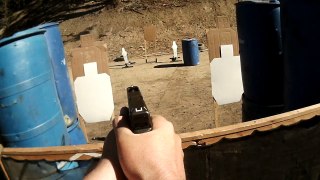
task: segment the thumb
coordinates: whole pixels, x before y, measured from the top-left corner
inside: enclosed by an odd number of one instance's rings
[[[116,136],[117,137],[122,134],[133,134],[129,127],[129,123],[128,125],[129,119],[129,111],[127,107],[122,107],[120,111],[120,115],[113,121],[113,128],[115,132]]]

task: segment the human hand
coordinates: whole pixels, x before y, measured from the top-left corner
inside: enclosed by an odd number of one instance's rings
[[[156,116],[152,117],[153,125],[153,129],[152,131],[140,134],[135,134],[128,128],[127,120],[128,116],[124,115],[125,116],[119,116],[118,119],[114,120],[114,129],[115,133],[119,159],[123,172],[128,179],[185,179],[185,173],[183,161],[183,156],[184,156],[181,145],[181,140],[179,136],[175,134],[173,124],[161,116]]]

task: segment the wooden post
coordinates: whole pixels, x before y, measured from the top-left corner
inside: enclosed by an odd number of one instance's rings
[[[0,166],[7,180],[8,179],[9,180],[10,179],[8,174],[3,164],[1,156],[1,151],[2,153],[3,147],[1,143],[0,146]]]
[[[10,179],[8,174],[7,173],[2,161],[2,159],[0,156],[0,163],[1,169],[2,169],[4,174],[7,180],[8,179],[9,180]]]
[[[157,62],[157,57],[156,44],[156,38],[154,41],[154,48],[155,58],[155,62]]]
[[[219,106],[215,99],[213,97],[213,102],[214,114],[215,124],[216,128],[221,126],[219,120]]]
[[[146,41],[149,41],[151,43],[156,41],[156,27],[153,25],[149,25],[147,26],[144,27],[144,32],[145,48],[145,53],[147,53],[147,43]],[[146,55],[146,64],[147,62],[147,54]]]
[[[145,60],[147,64],[147,42],[148,41],[144,40],[145,50]]]
[[[82,130],[84,134],[85,138],[88,144],[89,142],[87,131],[84,120],[80,114],[78,114],[78,119],[80,126],[80,127]]]

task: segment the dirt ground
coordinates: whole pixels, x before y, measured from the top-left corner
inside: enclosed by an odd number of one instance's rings
[[[80,46],[80,35],[92,33],[97,40],[105,42],[108,47],[109,63],[115,107],[115,115],[119,113],[120,108],[127,105],[126,87],[136,85],[140,87],[146,103],[152,115],[158,114],[162,115],[172,122],[178,133],[189,132],[237,123],[241,121],[241,102],[218,107],[214,105],[214,100],[211,94],[211,85],[208,51],[200,53],[200,64],[196,66],[182,66],[182,61],[170,63],[172,40],[177,42],[179,52],[181,52],[181,40],[185,38],[195,38],[207,47],[206,33],[208,29],[217,27],[216,16],[228,16],[232,28],[236,27],[235,6],[236,0],[143,0],[122,0],[116,5],[107,5],[109,1],[80,1],[74,4],[52,3],[54,4],[40,4],[36,1],[31,5],[14,13],[7,19],[0,16],[0,36],[24,29],[43,23],[54,21],[58,21],[65,48],[66,60],[70,66],[71,50]],[[159,63],[145,63],[144,54],[144,26],[153,24],[156,28],[156,46],[149,46],[150,61],[154,61],[157,55]],[[110,122],[100,122],[102,123],[86,124],[89,139],[95,136],[105,136],[112,127]],[[114,62],[113,60],[120,56],[122,46],[127,50],[130,60],[136,62],[133,68],[123,69],[123,62]],[[4,22],[9,20],[8,26],[3,26]]]
[[[112,84],[115,107],[115,114],[117,116],[122,106],[127,106],[127,99],[126,88],[132,85],[139,86],[145,101],[152,115],[160,114],[172,122],[175,128],[177,133],[189,132],[237,123],[241,121],[241,103],[236,103],[219,107],[215,109],[211,92],[210,66],[207,51],[200,53],[200,64],[196,66],[183,66],[183,61],[174,62],[170,62],[171,55],[161,56],[157,57],[159,63],[145,63],[145,59],[132,59],[131,61],[136,62],[132,68],[124,68],[124,62],[111,62],[109,66]],[[112,128],[111,122],[99,122],[101,123],[86,124],[87,131],[89,139],[95,136],[105,136]],[[154,61],[156,57],[155,56],[148,58],[149,62]]]
[[[177,133],[189,132],[237,123],[241,120],[241,102],[218,107],[214,106],[211,91],[210,71],[207,51],[200,53],[200,66],[180,66],[182,62],[170,63],[172,40],[177,42],[179,52],[181,52],[181,40],[185,38],[196,38],[207,47],[206,33],[208,29],[217,27],[216,16],[228,16],[232,28],[236,27],[235,8],[236,0],[143,0],[122,0],[116,5],[107,5],[109,1],[80,1],[74,4],[53,3],[52,5],[35,2],[26,8],[14,13],[7,19],[0,16],[0,36],[7,34],[3,32],[13,33],[39,24],[54,21],[58,21],[65,48],[66,60],[70,66],[71,50],[80,46],[80,36],[89,33],[94,34],[97,40],[105,42],[108,47],[112,85],[115,105],[115,115],[117,115],[120,108],[127,105],[126,88],[132,85],[136,85],[140,87],[147,105],[152,114],[161,114],[173,123]],[[160,63],[145,63],[144,56],[144,26],[153,24],[157,28],[156,47],[149,43],[150,48],[148,52],[151,60],[155,60],[155,53]],[[110,121],[86,125],[89,138],[96,136],[105,136],[112,127]],[[120,56],[122,46],[127,50],[130,60],[136,62],[133,68],[123,69],[123,62],[114,62],[113,60]],[[8,26],[3,26],[4,20],[9,20]]]
[[[95,35],[97,39],[107,43],[110,57],[110,60],[115,59],[121,52],[122,47],[126,48],[130,57],[142,57],[144,54],[144,39],[143,28],[147,25],[153,24],[157,27],[156,52],[168,53],[171,52],[172,41],[176,41],[181,48],[181,39],[188,37],[195,38],[206,45],[206,30],[217,27],[216,16],[228,16],[231,28],[236,26],[235,13],[235,6],[236,0],[203,0],[199,1],[177,0],[162,0],[160,1],[148,1],[148,4],[141,1],[130,1],[114,9],[109,9],[105,8],[98,11],[75,18],[60,22],[60,28],[63,38],[67,57],[70,57],[71,49],[80,46],[80,35],[90,33]],[[87,7],[96,8],[95,4],[88,4],[81,6],[84,8],[78,7],[76,11],[82,11],[86,12],[92,10]]]
[[[60,28],[64,42],[67,60],[71,60],[70,53],[72,49],[80,46],[80,35],[90,33],[95,35],[97,40],[104,41],[108,46],[110,69],[115,107],[115,115],[119,113],[120,108],[127,105],[126,87],[133,85],[139,86],[151,114],[161,114],[173,123],[177,133],[189,132],[237,123],[241,121],[241,102],[215,108],[213,98],[211,94],[211,85],[208,52],[201,52],[200,57],[200,66],[180,66],[182,62],[170,63],[171,51],[172,41],[177,41],[179,51],[181,52],[181,39],[188,37],[196,38],[207,47],[206,38],[206,30],[217,27],[216,16],[225,16],[229,18],[231,27],[235,27],[235,6],[236,0],[230,0],[172,1],[163,0],[146,3],[135,3],[129,1],[114,9],[104,8],[96,12],[60,22]],[[150,24],[157,26],[157,33],[156,48],[149,51],[151,61],[155,60],[154,54],[170,54],[170,55],[157,56],[159,63],[145,63],[144,57],[144,48],[143,27]],[[86,124],[89,139],[95,136],[105,136],[112,127],[110,121],[92,124]],[[123,69],[123,62],[112,61],[121,55],[121,46],[128,51],[130,60],[136,62],[133,68]],[[95,3],[84,5],[82,7],[95,7]],[[90,9],[77,8],[77,11],[90,11]]]

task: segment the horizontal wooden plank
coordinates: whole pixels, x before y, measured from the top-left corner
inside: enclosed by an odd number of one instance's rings
[[[228,135],[235,134],[246,131],[251,130],[264,130],[264,131],[273,129],[282,125],[288,125],[296,123],[302,120],[306,120],[311,118],[317,115],[320,115],[320,104],[315,105],[296,110],[277,115],[264,118],[252,121],[237,124],[233,125],[227,126],[211,129],[202,130],[193,132],[179,134],[183,142],[202,140],[208,138],[219,137],[223,138]]]
[[[17,160],[21,160],[36,161],[44,160],[49,161],[71,161],[70,158],[71,158],[77,153],[73,153],[69,154],[55,154],[45,155],[41,154],[37,155],[30,155],[26,154],[18,155],[4,155],[2,156],[6,157]],[[81,160],[89,160],[96,157],[84,154],[79,157],[80,158],[74,159],[78,161]]]
[[[273,128],[269,131],[260,132],[256,131],[253,133],[249,131],[230,134],[221,139],[214,137],[205,139],[198,141],[199,146],[194,146],[184,149],[184,162],[187,179],[212,179],[235,180],[278,179],[317,179],[320,171],[320,156],[319,152],[320,146],[320,123],[319,118],[314,118],[303,121],[295,121],[299,123],[285,127],[278,124],[273,124]],[[200,147],[204,143],[209,146]],[[248,132],[250,135],[243,138]]]
[[[289,112],[261,119],[233,125],[212,129],[202,130],[193,132],[178,134],[182,139],[182,145],[183,149],[184,149],[190,146],[199,146],[212,144],[217,142],[224,138],[232,139],[251,135],[255,131],[268,131],[279,127],[280,126],[289,126],[304,120],[307,120],[317,115],[320,115],[320,104],[315,105]],[[94,144],[89,144],[73,146],[41,147],[43,148],[3,148],[1,155],[3,157],[8,157],[19,160],[68,160],[74,155],[80,153],[102,153],[103,143],[96,143]],[[85,154],[77,160],[87,160],[93,157]]]
[[[103,147],[103,143],[96,143],[94,144],[90,144],[71,146],[58,146],[52,147],[30,148],[4,148],[1,154],[3,158],[4,157],[8,157],[17,160],[44,160],[51,161],[66,160],[70,160],[70,158],[77,154],[82,155],[76,160],[88,160],[94,158],[94,156],[90,156],[89,152],[90,153],[96,153],[101,154],[102,152]]]
[[[4,155],[8,156],[19,155],[40,155],[38,154],[45,155],[56,155],[78,153],[87,153],[98,152],[102,152],[103,144],[104,143],[96,143],[94,144],[75,145],[71,146],[54,146],[50,147],[32,148],[4,148],[1,154]]]

